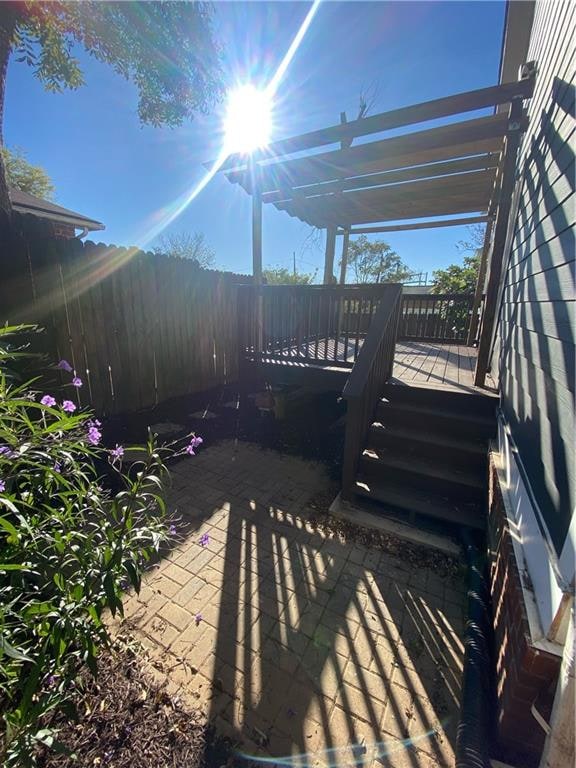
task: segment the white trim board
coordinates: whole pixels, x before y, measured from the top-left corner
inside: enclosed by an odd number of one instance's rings
[[[498,425],[498,452],[493,451],[492,455],[497,472],[520,576],[532,643],[536,648],[561,656],[562,646],[547,639],[547,634],[560,606],[563,591],[558,581],[557,573],[551,559],[550,551],[539,527],[535,510],[518,465],[517,451],[500,414]]]

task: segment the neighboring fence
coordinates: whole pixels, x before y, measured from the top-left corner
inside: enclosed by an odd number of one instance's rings
[[[238,350],[237,313],[237,284],[252,279],[245,276],[200,269],[194,262],[128,249],[49,237],[45,226],[38,219],[14,216],[15,224],[2,239],[0,298],[0,321],[9,323],[36,322],[47,328],[41,346],[56,362],[62,358],[69,360],[86,385],[77,392],[80,405],[91,405],[98,413],[109,414],[137,410],[173,397],[201,391],[237,378]]]
[[[239,314],[241,347],[248,359],[289,360],[329,365],[336,363],[341,367],[353,367],[374,316],[383,298],[391,297],[390,284],[379,285],[333,286],[301,285],[241,286],[239,290]]]
[[[469,329],[474,297],[467,294],[419,294],[403,293],[398,336],[399,340],[435,341],[445,343],[466,343]]]
[[[392,374],[401,304],[401,285],[387,285],[386,300],[381,302],[375,314],[364,344],[343,391],[343,396],[347,403],[346,429],[343,461],[342,497],[348,499],[352,498],[358,464],[369,428],[385,385]]]

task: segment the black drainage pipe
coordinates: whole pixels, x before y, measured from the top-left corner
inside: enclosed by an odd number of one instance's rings
[[[492,744],[493,724],[493,686],[491,645],[492,629],[490,595],[486,573],[486,557],[478,548],[469,533],[465,532],[463,538],[468,566],[468,619],[466,624],[464,641],[465,647],[461,709],[456,742],[456,768],[491,768],[490,757]]]

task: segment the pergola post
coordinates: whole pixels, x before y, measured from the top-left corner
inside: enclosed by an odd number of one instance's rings
[[[340,284],[344,286],[346,279],[347,265],[350,230],[349,228],[345,228],[343,232],[342,253],[341,257],[340,274]]]
[[[256,337],[255,341],[256,347],[255,352],[258,360],[262,352],[263,330],[263,298],[260,288],[262,284],[262,199],[259,169],[255,163],[251,161],[252,181],[253,192],[252,197],[252,247],[253,277],[256,288],[255,294],[256,300],[255,313],[256,311]]]
[[[475,386],[484,387],[490,355],[504,255],[506,245],[510,211],[515,182],[517,152],[524,128],[522,120],[523,112],[522,98],[517,98],[511,102],[508,120],[508,130],[504,144],[501,180],[497,206],[489,267],[489,274],[484,305],[482,322],[475,376]]]
[[[337,228],[333,226],[327,228],[326,233],[326,246],[325,255],[324,276],[323,283],[326,285],[332,284],[333,280],[334,260],[335,253],[336,235]]]
[[[486,274],[488,255],[490,249],[493,226],[493,219],[489,219],[486,227],[479,267],[478,275],[473,303],[467,340],[467,345],[470,346],[475,342],[479,323],[479,310],[483,294]]]

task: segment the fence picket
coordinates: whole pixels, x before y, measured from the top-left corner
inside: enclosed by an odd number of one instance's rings
[[[152,406],[163,399],[201,391],[234,378],[238,372],[238,326],[237,285],[252,282],[249,277],[201,269],[194,263],[127,249],[85,243],[76,239],[55,238],[47,224],[33,217],[14,214],[9,227],[3,229],[3,242],[9,255],[0,288],[0,322],[27,322],[44,324],[49,332],[39,339],[42,352],[49,352],[49,359],[61,357],[69,360],[86,385],[78,392],[81,405],[89,405],[99,414],[119,413]],[[65,389],[62,396],[72,399],[72,390]],[[67,383],[70,377],[62,376],[61,383]]]

